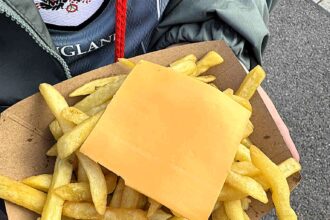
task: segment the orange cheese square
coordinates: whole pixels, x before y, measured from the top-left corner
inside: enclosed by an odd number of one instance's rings
[[[217,89],[191,77],[176,73],[168,68],[141,60],[131,72],[108,106],[105,112],[92,132],[83,145],[80,151],[107,168],[124,178],[126,184],[171,209],[191,220],[207,220],[210,215],[221,190],[251,113],[229,98]]]

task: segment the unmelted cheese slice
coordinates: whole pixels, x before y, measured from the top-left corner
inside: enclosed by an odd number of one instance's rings
[[[187,218],[191,220],[207,220],[212,211],[234,158],[235,153],[242,138],[250,113],[217,89],[191,77],[175,73],[168,68],[141,60],[131,72],[108,106],[95,128],[85,142],[80,151],[107,168],[124,178],[126,184]]]

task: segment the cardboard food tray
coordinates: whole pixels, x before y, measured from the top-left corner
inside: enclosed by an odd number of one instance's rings
[[[54,161],[54,159],[46,156],[45,153],[54,142],[48,128],[49,123],[54,119],[46,104],[39,93],[25,99],[11,107],[1,114],[0,123],[0,174],[19,180],[28,176],[46,173],[52,173]],[[232,52],[223,41],[211,41],[209,42],[195,43],[166,49],[132,58],[131,60],[136,61],[143,59],[163,65],[167,65],[185,55],[193,53],[199,58],[209,51],[214,50],[218,52],[225,60],[222,64],[210,69],[207,73],[217,76],[215,83],[221,90],[228,88],[237,90],[246,73]],[[253,107],[253,114],[251,120],[254,125],[254,131],[251,137],[252,142],[256,144],[266,154],[277,164],[292,156],[282,137],[275,123],[258,93],[250,100]],[[55,86],[63,94],[70,104],[75,103],[78,99],[68,98],[68,94],[76,88],[92,80],[112,75],[128,73],[126,68],[117,63],[103,67],[65,81]],[[36,219],[37,215],[23,208],[17,206],[7,201],[6,206],[9,220],[28,220]],[[270,202],[265,205],[253,200],[248,213],[251,219],[259,219],[268,212],[273,206]],[[298,173],[288,178],[291,190],[299,183],[301,176]]]

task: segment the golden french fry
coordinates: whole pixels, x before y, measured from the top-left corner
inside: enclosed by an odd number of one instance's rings
[[[114,208],[108,208],[105,213],[103,219],[104,220],[148,220],[147,216],[146,218],[146,214],[143,210],[139,209],[132,209]]]
[[[21,182],[29,186],[44,192],[48,192],[48,190],[51,184],[52,179],[52,175],[50,174],[40,174],[42,175],[33,176],[23,179]]]
[[[236,188],[242,192],[247,194],[263,203],[267,203],[268,199],[266,194],[261,185],[256,181],[250,177],[244,176],[241,175],[231,171],[229,171],[229,173],[226,179],[226,183]]]
[[[92,198],[90,190],[90,186],[88,183],[84,182],[80,182],[78,183],[70,183],[62,186],[55,189],[54,192],[64,200],[68,201],[77,202],[88,201],[92,201]]]
[[[246,194],[248,193],[244,193],[237,189],[225,183],[222,189],[218,198],[218,201],[224,201],[239,200],[249,195]]]
[[[294,158],[290,158],[278,165],[278,166],[281,171],[286,178],[297,172],[301,170],[301,166]],[[270,187],[270,185],[266,179],[262,174],[260,174],[258,175],[253,177],[256,181],[260,183],[266,192]]]
[[[84,169],[88,178],[93,202],[98,213],[102,215],[104,214],[106,208],[107,198],[107,188],[106,181],[100,166],[97,163],[90,159],[86,156],[79,152],[76,152],[77,158],[78,156],[79,161]]]
[[[87,178],[87,182],[71,183],[68,184],[55,189],[54,192],[59,196],[65,200],[68,201],[77,202],[88,201],[92,201],[91,191],[90,190],[90,186]],[[112,193],[112,192],[116,186],[117,176],[113,174],[109,174],[105,176],[107,187],[107,189],[108,193]]]
[[[231,169],[232,171],[237,173],[241,175],[252,177],[260,173],[260,171],[249,161],[242,161],[240,162],[234,162],[231,167]]]
[[[77,125],[78,124],[82,123],[84,121],[89,118],[89,116],[80,110],[74,107],[67,107],[69,108],[65,108],[61,113],[63,118]]]
[[[47,156],[57,156],[57,144],[54,144],[46,153]]]
[[[118,75],[116,81],[115,81],[97,89],[95,92],[89,95],[73,106],[84,112],[87,112],[93,108],[93,107],[101,105],[110,100],[120,87],[126,78],[127,75]]]
[[[121,204],[122,197],[125,186],[124,180],[121,178],[120,178],[117,185],[112,197],[110,204],[110,207],[113,208],[119,208]]]
[[[55,120],[49,124],[49,128],[55,140],[58,140],[63,134],[63,132],[57,120]]]
[[[264,79],[266,75],[264,71],[261,66],[258,65],[252,69],[247,75],[238,89],[235,94],[239,96],[248,100],[252,97],[257,89],[260,85]]]
[[[160,209],[156,210],[150,217],[147,218],[150,220],[167,220],[171,218],[172,216],[171,214],[167,213],[164,211]]]
[[[96,210],[93,204],[92,203],[84,202],[72,202],[66,201],[63,206],[63,215],[69,217],[76,219],[102,219],[101,217]]]
[[[103,112],[100,112],[96,115],[91,117],[80,124],[78,125],[73,129],[69,132],[66,133],[58,140],[57,145],[57,152],[59,157],[61,158],[65,158],[69,156],[81,146],[95,126],[101,116],[102,116]]]
[[[48,192],[47,198],[45,203],[43,209],[41,216],[41,220],[61,220],[62,211],[64,200],[60,197],[55,194],[53,190],[63,185],[65,185],[69,183],[70,182],[73,168],[71,163],[70,163],[68,159],[63,159],[57,158],[56,162],[55,163],[54,171],[51,184],[49,189]]]
[[[115,174],[111,172],[105,175],[105,179],[107,187],[107,191],[109,195],[110,194],[115,190],[117,183],[117,175],[115,175]]]
[[[96,106],[92,108],[87,112],[85,113],[90,116],[91,116],[95,115],[100,112],[105,110],[108,105],[110,102],[111,101],[108,101],[98,106]]]
[[[250,218],[244,210],[243,214],[244,220],[250,220]]]
[[[213,211],[212,216],[212,220],[229,220],[225,211],[225,209],[222,203],[221,203],[218,208]]]
[[[140,197],[137,208],[140,209],[141,209],[145,210],[148,200],[146,196],[144,196],[144,195]]]
[[[185,60],[180,62],[175,62],[175,64],[170,64],[170,68],[177,73],[183,74],[186,75],[193,75],[197,70],[196,63],[193,61],[189,60]]]
[[[40,92],[47,104],[49,108],[58,121],[59,124],[61,128],[64,133],[71,130],[75,125],[71,122],[68,121],[63,118],[61,114],[62,110],[68,107],[68,105],[66,101],[62,95],[52,86],[48,84],[44,83],[40,84],[39,88]]]
[[[243,136],[245,138],[249,137],[253,132],[254,128],[254,127],[251,121],[249,120]]]
[[[279,219],[298,219],[294,211],[290,205],[290,190],[286,178],[278,166],[271,161],[263,152],[253,145],[250,149],[252,162],[260,171],[270,185],[272,193],[272,197],[276,210],[277,216],[278,214]]]
[[[20,182],[7,177],[3,176],[0,175],[0,198],[6,200],[30,210],[35,212],[39,214],[42,212],[43,207],[46,200],[46,195],[45,193],[31,187]]]
[[[130,59],[123,58],[119,58],[118,61],[119,63],[124,65],[125,66],[130,69],[133,69],[134,68],[136,64],[132,61],[128,60]]]
[[[125,186],[122,196],[121,203],[120,207],[123,208],[137,208],[140,199],[143,195],[138,192],[135,190],[127,186]]]
[[[210,68],[217,65],[222,63],[223,62],[223,58],[216,52],[214,51],[210,51],[201,59],[196,63],[197,65],[197,71],[195,75],[194,73],[194,76],[198,76],[205,72]]]
[[[228,88],[222,92],[225,93],[227,95],[233,95],[234,93],[233,89],[229,88]]]
[[[194,62],[198,61],[197,60],[197,58],[194,54],[190,54],[186,56],[181,58],[170,64],[170,66],[175,65],[176,65],[183,62],[188,60]]]
[[[78,162],[77,177],[78,182],[88,182],[88,178],[85,171],[82,166],[81,163]]]
[[[170,220],[189,220],[183,217],[175,216],[169,219]]]
[[[251,112],[252,112],[252,106],[249,101],[249,100],[243,98],[239,96],[231,94],[227,94],[229,97],[239,104],[244,107]]]
[[[216,80],[216,77],[213,75],[205,75],[196,77],[195,78],[202,82],[207,83],[214,82],[212,81]]]
[[[88,83],[87,83],[73,91],[69,96],[70,97],[82,96],[87,95],[94,93],[97,89],[106,85],[112,83],[116,82],[121,76],[121,75],[117,76],[113,76],[105,78],[94,80]]]
[[[251,202],[251,201],[248,197],[244,197],[246,198],[241,199],[241,202],[243,210],[248,210],[249,206]]]
[[[147,214],[147,217],[149,217],[153,215],[158,209],[160,209],[162,205],[156,201],[150,198],[148,198],[148,202],[150,203]]]
[[[243,215],[244,210],[242,209],[241,202],[240,200],[234,200],[232,201],[226,201],[224,202],[224,206],[226,214],[227,215],[229,219],[236,220],[244,220],[244,213]]]
[[[301,166],[299,162],[297,162],[294,158],[290,158],[286,160],[279,164],[279,166],[278,166],[281,171],[286,178],[297,172],[301,170]]]
[[[238,161],[251,161],[250,152],[248,148],[244,145],[240,144],[237,151],[235,155],[235,160]]]
[[[209,85],[218,89],[218,87],[213,83],[208,83]]]
[[[241,141],[241,145],[242,144],[248,148],[250,148],[253,144],[249,138],[245,138]]]

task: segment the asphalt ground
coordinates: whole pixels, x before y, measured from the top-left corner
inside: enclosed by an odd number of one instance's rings
[[[299,219],[314,220],[330,220],[330,108],[330,14],[325,11],[311,1],[303,0],[280,0],[270,16],[269,28],[271,35],[264,55],[263,66],[268,74],[263,86],[271,98],[290,131],[301,157],[301,163],[303,167],[301,184],[292,194],[292,205],[298,215]],[[263,219],[276,219],[274,212]]]

